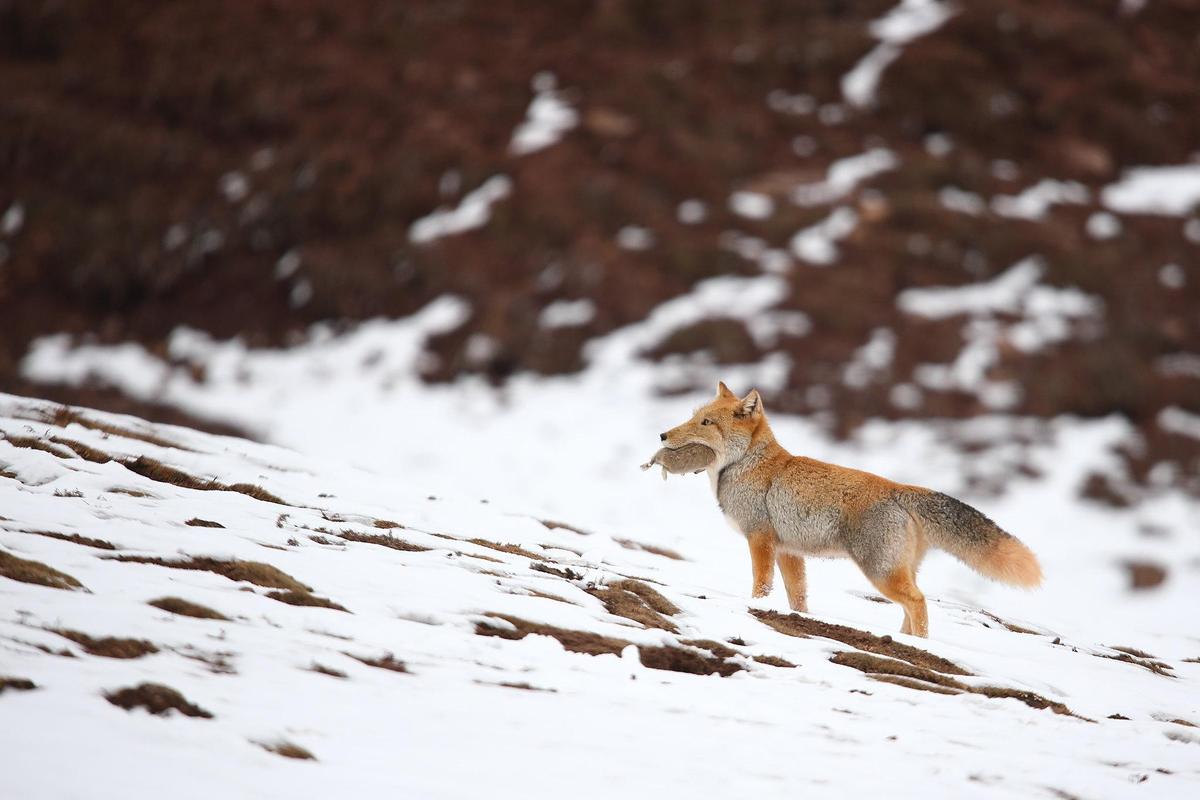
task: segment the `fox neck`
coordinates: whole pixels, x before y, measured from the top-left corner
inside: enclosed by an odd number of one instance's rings
[[[721,473],[728,468],[745,460],[761,460],[771,456],[782,449],[775,438],[765,416],[760,415],[757,423],[748,436],[731,437],[727,440],[722,457],[714,461],[707,470],[715,490]]]

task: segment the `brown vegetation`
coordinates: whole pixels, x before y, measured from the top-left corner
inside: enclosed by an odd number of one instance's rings
[[[53,628],[53,632],[78,644],[89,654],[117,659],[134,659],[159,652],[159,648],[151,642],[145,640],[119,637],[103,637],[97,638],[78,631]]]
[[[58,570],[36,561],[19,558],[3,550],[0,550],[0,576],[14,580],[53,588],[73,590],[83,588],[82,584],[71,576]]]
[[[41,536],[69,542],[89,547],[110,551],[114,551],[118,549],[115,545],[105,540],[83,536],[78,534],[65,534],[57,532],[40,530],[23,530],[18,532]]]
[[[310,592],[312,588],[303,584],[272,565],[260,562],[236,560],[223,560],[206,557],[194,557],[172,560],[158,557],[136,556],[131,555],[111,557],[120,562],[148,564],[177,569],[208,571],[221,575],[234,581],[245,581],[259,586],[299,592]]]
[[[864,651],[898,658],[916,667],[954,675],[968,675],[966,671],[951,661],[916,647],[894,641],[890,635],[880,637],[865,631],[822,621],[812,617],[796,614],[782,614],[772,611],[751,609],[750,613],[764,623],[782,633],[803,638],[814,636],[832,639]]]
[[[229,621],[228,617],[212,609],[197,603],[176,597],[162,597],[148,602],[149,605],[174,614],[202,619]]]
[[[164,715],[174,709],[186,716],[207,719],[214,718],[211,713],[190,702],[176,690],[161,684],[151,683],[142,683],[135,687],[129,687],[105,694],[105,698],[112,704],[127,710],[142,708],[155,715]]]

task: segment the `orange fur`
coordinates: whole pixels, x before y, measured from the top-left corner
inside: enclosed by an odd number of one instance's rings
[[[1040,566],[1035,556],[1030,549],[1018,540],[1010,537],[999,541],[991,548],[972,561],[971,566],[984,575],[1003,582],[1026,588],[1035,588],[1041,584],[1043,577]]]

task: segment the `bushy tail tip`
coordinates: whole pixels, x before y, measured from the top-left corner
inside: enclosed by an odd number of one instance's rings
[[[1011,536],[1005,536],[990,547],[971,565],[986,576],[1005,583],[1026,588],[1037,588],[1042,582],[1043,576],[1039,562],[1031,550],[1016,538]]]

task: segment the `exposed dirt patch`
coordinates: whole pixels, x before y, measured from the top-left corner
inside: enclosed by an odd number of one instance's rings
[[[534,570],[552,575],[571,581],[581,580],[583,576],[569,568],[561,568],[552,566],[542,562],[536,561],[530,564],[530,568]]]
[[[639,594],[621,587],[617,584],[635,583],[631,581],[621,581],[616,584],[589,589],[588,593],[601,600],[609,613],[626,618],[649,628],[657,628],[674,633],[678,630],[674,623],[667,619],[650,606]]]
[[[405,552],[424,552],[430,550],[430,548],[414,544],[389,534],[368,534],[356,532],[348,529],[334,535],[342,539],[349,541],[374,544]],[[377,525],[376,527],[386,527]]]
[[[880,637],[865,631],[830,623],[797,614],[782,614],[769,610],[750,609],[750,613],[764,623],[782,633],[804,638],[813,636],[833,639],[861,650],[900,659],[917,667],[955,675],[969,675],[967,671],[950,661],[918,648],[894,641],[890,636]]]
[[[539,520],[545,527],[552,530],[557,529],[567,530],[577,534],[587,536],[592,534],[589,532],[564,522],[552,520]]]
[[[926,682],[898,675],[876,673],[869,676],[875,680],[908,688],[945,695],[953,695],[962,694],[959,690]]]
[[[37,530],[22,530],[18,532],[51,538],[62,541],[66,541],[85,546],[108,551],[114,551],[118,549],[115,545],[105,540],[83,536],[78,534],[66,534],[57,532]]]
[[[272,752],[287,758],[301,760],[316,760],[316,757],[307,749],[293,743],[285,741],[279,741],[272,743],[264,743],[260,742],[256,743],[265,750]]]
[[[118,637],[106,637],[96,638],[82,632],[66,629],[49,629],[53,632],[78,644],[89,654],[117,659],[134,659],[159,652],[159,648],[151,642],[138,639]]]
[[[177,597],[163,597],[148,602],[149,605],[174,614],[201,619],[229,621],[228,617],[208,607]]]
[[[214,521],[197,518],[193,518],[186,521],[185,525],[196,527],[216,528],[221,529],[226,528],[223,524]]]
[[[761,655],[756,655],[752,657],[754,661],[762,664],[784,668],[796,668],[798,665],[777,656]]]
[[[40,562],[20,558],[0,549],[0,576],[21,582],[67,590],[82,589],[83,585],[75,578]]]
[[[208,719],[214,718],[211,713],[190,702],[178,691],[161,684],[151,683],[142,683],[135,687],[129,687],[105,694],[105,698],[112,704],[128,710],[143,708],[154,715],[165,715],[171,710],[175,710],[187,716]]]
[[[321,664],[314,661],[308,669],[310,671],[341,679],[349,678],[347,673]]]
[[[299,606],[320,607],[350,613],[345,607],[327,598],[314,595],[307,591],[275,591],[267,593],[267,597],[290,605]]]
[[[1159,564],[1141,561],[1126,561],[1122,563],[1126,570],[1131,590],[1144,590],[1156,588],[1165,582],[1168,574],[1166,568]]]
[[[393,654],[389,653],[376,657],[370,657],[357,655],[352,653],[346,652],[344,654],[366,665],[398,673],[410,674],[405,663],[400,660],[395,658]]]
[[[0,695],[9,690],[16,691],[29,691],[37,688],[36,684],[29,679],[12,677],[0,676]]]
[[[649,668],[701,675],[718,674],[725,678],[745,668],[739,664],[727,661],[714,655],[705,655],[692,650],[667,646],[638,646],[640,662]]]
[[[537,687],[525,682],[510,682],[488,683],[477,680],[477,683],[521,690],[553,693],[557,693],[557,689],[542,687]]]
[[[877,679],[908,687],[941,693],[971,693],[996,698],[1008,698],[1015,699],[1035,709],[1049,709],[1058,714],[1079,717],[1065,705],[1028,691],[992,686],[971,686],[932,669],[889,658],[883,658],[863,652],[837,652],[830,658],[831,662],[857,669]]]
[[[830,659],[833,663],[851,667],[869,674],[887,675],[903,677],[961,690],[964,686],[960,682],[937,671],[908,662],[889,658],[882,658],[865,652],[851,651],[842,651],[834,654]]]
[[[140,456],[136,458],[120,461],[126,468],[151,480],[195,490],[228,491],[240,493],[261,501],[282,505],[288,505],[285,501],[257,485],[245,483],[225,484],[213,479],[207,481],[146,456]]]
[[[566,650],[590,655],[617,654],[631,643],[625,640],[584,631],[566,629],[525,620],[507,615],[494,614],[489,616],[504,620],[514,626],[515,630],[483,622],[477,623],[475,631],[477,635],[498,637],[511,640],[519,640],[530,634],[549,636],[557,640]]]
[[[721,643],[714,640],[704,639],[686,639],[679,642],[682,644],[707,650],[716,656],[723,658],[731,657],[738,654],[735,650]]]
[[[513,640],[519,640],[530,634],[544,635],[554,638],[567,650],[591,655],[617,654],[632,643],[626,640],[588,632],[562,628],[529,621],[507,615],[489,615],[506,621],[515,626],[515,631],[484,622],[476,623],[477,635],[492,636]],[[642,665],[650,668],[704,675],[715,674],[727,676],[744,669],[741,665],[726,661],[721,657],[699,653],[692,650],[668,646],[655,646],[637,645]]]
[[[195,557],[173,560],[156,557],[134,556],[112,556],[112,560],[128,563],[148,564],[177,569],[207,571],[221,575],[231,580],[248,582],[259,586],[297,592],[311,592],[312,588],[298,581],[272,565],[260,562],[233,560],[223,560],[205,557]]]
[[[1171,665],[1154,659],[1154,657],[1134,648],[1112,647],[1118,653],[1093,653],[1098,657],[1136,665],[1164,677],[1176,677],[1171,671]]]
[[[1038,631],[1026,628],[1001,618],[993,613],[986,611],[980,611],[984,616],[999,624],[1008,630],[1015,633],[1031,635],[1041,635]]]
[[[628,539],[618,539],[613,540],[623,547],[630,550],[646,552],[679,561],[685,560],[683,556],[673,550]]]

